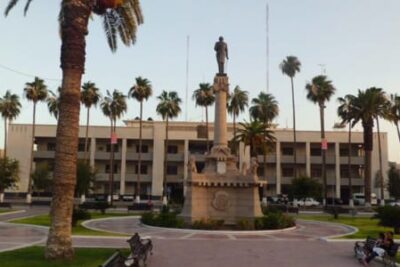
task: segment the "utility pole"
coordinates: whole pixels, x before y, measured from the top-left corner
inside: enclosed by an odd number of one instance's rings
[[[185,104],[185,121],[188,121],[188,93],[189,87],[189,57],[190,41],[190,37],[188,34],[186,42],[186,87]]]

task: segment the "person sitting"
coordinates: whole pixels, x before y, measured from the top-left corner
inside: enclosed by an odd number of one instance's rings
[[[385,254],[387,250],[389,250],[394,243],[393,236],[393,232],[387,232],[382,236],[380,232],[380,237],[377,241],[371,252],[367,257],[362,260],[362,262],[364,266],[368,266],[369,262],[378,256],[381,257]]]

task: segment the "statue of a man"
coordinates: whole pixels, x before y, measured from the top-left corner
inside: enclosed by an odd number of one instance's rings
[[[228,49],[227,45],[224,41],[223,37],[221,35],[219,38],[219,41],[215,43],[215,45],[214,49],[216,52],[216,57],[218,65],[218,74],[224,74],[224,69],[225,59],[229,59],[228,54]]]

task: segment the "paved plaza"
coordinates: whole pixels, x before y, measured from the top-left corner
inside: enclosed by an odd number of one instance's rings
[[[148,236],[152,238],[154,245],[154,254],[150,258],[147,266],[151,267],[188,266],[194,267],[207,266],[211,267],[238,266],[348,266],[360,266],[352,254],[353,241],[326,241],[325,237],[349,233],[355,230],[344,226],[332,224],[299,221],[295,229],[287,231],[271,233],[266,232],[254,233],[213,232],[189,230],[176,230],[146,227],[140,225],[138,217],[124,217],[93,220],[84,223],[88,228],[130,235],[137,231],[141,236]],[[24,246],[36,244],[44,245],[48,228],[13,224],[5,221],[5,218],[13,218],[29,216],[46,213],[48,211],[43,209],[27,209],[27,212],[17,213],[10,215],[0,215],[0,251],[12,250]],[[128,248],[126,237],[95,237],[73,236],[74,247],[93,247]],[[379,266],[379,263],[372,263],[371,266]]]

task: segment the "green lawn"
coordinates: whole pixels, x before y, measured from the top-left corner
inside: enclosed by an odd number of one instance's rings
[[[30,247],[7,252],[0,253],[0,260],[1,266],[14,267],[24,267],[28,266],[31,267],[97,267],[101,264],[105,262],[115,251],[115,249],[95,248],[79,248],[75,249],[75,256],[74,260],[70,261],[46,261],[44,257],[44,247],[40,247],[34,246],[35,247]],[[126,250],[122,250],[125,256],[130,253]]]
[[[78,221],[77,226],[72,228],[72,234],[75,235],[99,236],[126,236],[122,235],[115,234],[99,231],[95,231],[84,227],[82,224],[83,221]],[[18,219],[10,221],[13,223],[28,224],[43,226],[50,226],[50,217],[47,213],[46,215],[41,215],[33,217]],[[96,212],[90,212],[92,219],[108,218],[112,217],[127,216],[131,216],[138,215],[138,213],[113,213],[103,214]]]
[[[320,221],[324,221],[349,225],[357,228],[360,230],[356,233],[351,235],[345,236],[342,238],[351,239],[363,239],[368,236],[377,237],[380,232],[393,231],[393,228],[378,226],[378,219],[373,219],[369,217],[357,217],[343,216],[339,216],[339,219],[335,219],[330,215],[300,215],[295,218],[302,219]],[[396,235],[395,238],[400,240],[400,235]]]
[[[16,210],[10,209],[0,209],[0,214],[3,213],[5,213],[14,211]]]

